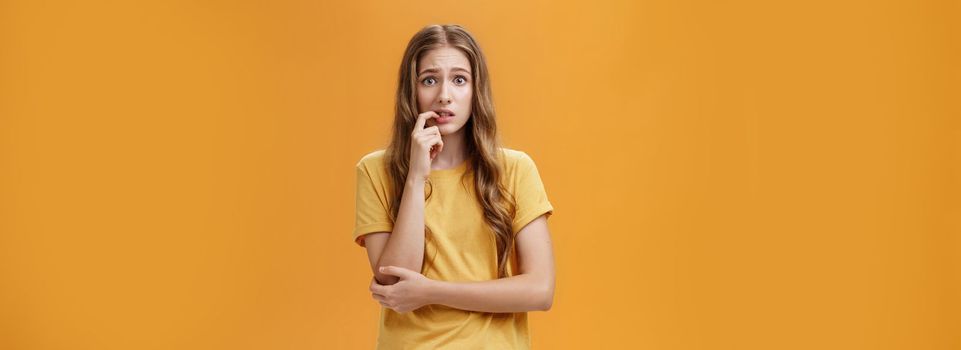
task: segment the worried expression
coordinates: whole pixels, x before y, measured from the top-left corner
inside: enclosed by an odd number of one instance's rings
[[[456,48],[446,46],[426,52],[417,63],[417,75],[416,92],[419,113],[434,111],[442,117],[427,119],[426,127],[438,125],[442,136],[459,132],[466,123],[471,114],[472,92],[472,75],[470,62],[465,54]]]

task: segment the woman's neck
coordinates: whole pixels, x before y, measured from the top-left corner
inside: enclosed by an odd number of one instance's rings
[[[443,144],[443,148],[440,153],[436,155],[431,164],[432,170],[442,170],[456,167],[462,163],[466,158],[464,141],[464,131],[463,128],[454,134],[442,135]]]

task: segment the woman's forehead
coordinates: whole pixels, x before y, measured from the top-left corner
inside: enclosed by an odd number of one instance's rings
[[[450,71],[455,69],[470,72],[470,63],[466,55],[459,50],[451,47],[441,47],[427,52],[422,56],[418,63],[419,74],[429,70],[434,71]]]

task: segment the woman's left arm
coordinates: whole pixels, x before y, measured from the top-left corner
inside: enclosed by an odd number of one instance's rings
[[[439,304],[458,309],[483,312],[508,312],[547,311],[552,307],[554,292],[555,276],[552,246],[546,218],[543,214],[529,223],[517,233],[515,242],[518,256],[519,274],[510,277],[478,282],[452,282],[431,280],[414,271],[395,267],[387,267],[383,273],[399,276],[401,281],[394,285],[384,286],[372,281],[371,288],[374,297],[384,306],[399,312],[405,312],[430,304]]]

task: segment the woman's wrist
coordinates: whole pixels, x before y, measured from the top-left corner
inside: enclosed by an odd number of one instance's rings
[[[429,279],[429,282],[427,290],[425,294],[428,300],[428,304],[444,305],[446,292],[451,286],[451,284],[445,281]]]
[[[408,177],[406,181],[406,187],[418,187],[423,188],[425,185],[426,179],[417,179],[414,177]]]

